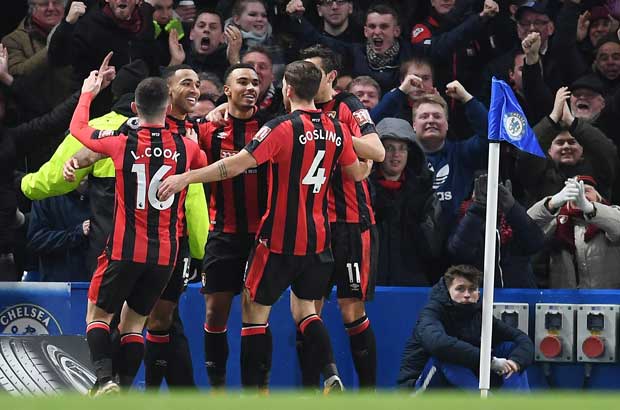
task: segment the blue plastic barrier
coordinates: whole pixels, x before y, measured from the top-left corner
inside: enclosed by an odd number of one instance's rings
[[[401,288],[377,287],[374,301],[368,304],[368,312],[377,340],[378,362],[378,383],[380,387],[394,388],[404,345],[412,330],[419,312],[427,301],[429,288]],[[290,315],[288,292],[273,307],[270,323],[274,341],[273,364],[271,379],[271,386],[284,388],[300,385],[300,380],[295,349],[295,325]],[[495,296],[496,302],[530,303],[530,335],[533,335],[534,313],[534,303],[620,304],[620,290],[536,290],[498,289]],[[180,310],[192,351],[195,379],[200,386],[207,386],[206,373],[204,367],[203,336],[204,302],[198,291],[198,285],[193,284],[180,300]],[[346,386],[357,385],[354,368],[351,360],[348,337],[345,332],[335,299],[331,299],[325,305],[323,317],[330,333],[337,363]],[[73,283],[70,287],[70,302],[64,305],[47,298],[54,306],[46,305],[45,297],[39,294],[37,303],[51,311],[60,309],[63,313],[57,319],[64,334],[84,334],[84,320],[88,283]],[[235,298],[228,329],[230,352],[228,367],[228,385],[239,386],[240,310],[239,299]],[[571,388],[582,388],[585,365],[576,363],[551,365],[551,377],[554,387]],[[590,384],[592,388],[620,388],[620,364],[594,364]],[[547,388],[548,384],[543,374],[541,363],[528,369],[530,382],[534,388]],[[0,313],[4,311],[7,304],[0,284]],[[69,311],[64,314],[66,305]]]

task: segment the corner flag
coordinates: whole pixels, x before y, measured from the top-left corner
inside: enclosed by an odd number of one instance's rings
[[[491,102],[488,117],[488,139],[492,141],[504,141],[508,142],[521,150],[540,157],[545,158],[544,154],[538,143],[536,136],[529,125],[521,108],[511,88],[505,82],[492,77],[492,83]]]

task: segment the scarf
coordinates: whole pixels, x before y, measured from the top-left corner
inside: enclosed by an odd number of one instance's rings
[[[405,172],[402,172],[401,175],[397,181],[394,181],[385,179],[384,175],[381,169],[379,169],[376,171],[379,177],[377,180],[378,184],[388,191],[399,191],[402,187],[404,183],[405,179]]]
[[[508,223],[504,213],[498,209],[499,226],[500,236],[500,242],[502,246],[507,244],[512,238],[513,234],[512,227]],[[473,204],[473,200],[469,199],[464,201],[461,205],[459,211],[459,221],[462,219],[469,208]]]
[[[142,26],[142,20],[139,11],[138,6],[135,7],[133,12],[129,20],[118,20],[114,14],[108,3],[107,2],[102,10],[103,14],[112,19],[118,27],[124,30],[132,33],[136,33],[140,31]]]
[[[269,88],[266,92],[264,97],[263,98],[259,103],[259,109],[262,110],[269,108],[272,104],[273,100],[273,96],[275,95],[275,88],[273,84],[272,85],[271,83]]]
[[[575,244],[574,228],[575,218],[584,219],[583,213],[580,209],[568,206],[568,203],[561,208],[557,217],[557,224],[555,232],[555,238],[559,244],[561,246],[574,254],[576,249]],[[587,224],[586,231],[584,237],[585,242],[588,242],[598,234],[601,229],[597,226],[593,224]]]
[[[248,48],[258,45],[266,45],[265,43],[270,39],[273,31],[271,24],[267,21],[267,29],[263,35],[259,35],[255,33],[242,30],[238,25],[237,27],[240,31],[242,35],[243,41],[243,45]],[[229,17],[225,22],[224,26],[225,28],[233,23],[233,17]]]
[[[31,30],[34,30],[39,32],[43,37],[47,37],[47,36],[51,31],[54,26],[50,25],[39,19],[35,16],[31,16]]]
[[[264,44],[270,36],[271,26],[269,25],[267,31],[262,35],[258,35],[252,32],[248,32],[240,29],[242,34],[243,42],[248,48],[259,45],[264,45]]]
[[[393,67],[397,65],[395,60],[400,50],[400,45],[396,39],[394,43],[388,50],[381,54],[376,53],[373,48],[369,40],[366,44],[366,50],[370,68],[374,70],[379,70]]]

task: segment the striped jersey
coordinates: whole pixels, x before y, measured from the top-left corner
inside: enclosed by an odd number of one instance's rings
[[[376,224],[371,204],[371,199],[367,180],[357,182],[349,178],[342,172],[341,167],[337,167],[333,176],[328,195],[328,202],[329,222],[355,223],[366,227]],[[340,93],[330,101],[315,105],[331,118],[337,118],[350,132],[353,137],[360,137],[375,132],[375,126],[367,110],[355,95],[348,93]]]
[[[320,253],[330,247],[330,232],[328,223],[326,194],[332,175],[332,171],[337,163],[347,167],[357,161],[349,131],[336,120],[332,120],[319,110],[296,111],[269,121],[257,132],[254,139],[244,148],[252,154],[259,165],[268,162],[269,177],[269,192],[266,212],[262,219],[257,238],[262,242],[274,253],[294,255],[304,255]]]
[[[210,188],[209,210],[211,223],[210,230],[228,233],[256,233],[262,217],[266,210],[268,188],[267,183],[267,166],[265,164],[256,168],[247,169],[244,173],[233,178],[211,183]],[[245,120],[236,118],[230,115],[228,120],[224,126],[216,126],[209,122],[199,124],[199,145],[206,152],[209,163],[234,155],[246,146],[253,138],[261,125],[255,117]]]
[[[164,201],[160,201],[157,196],[157,190],[163,179],[170,175],[183,173],[190,169],[196,169],[207,165],[206,156],[194,142],[172,133],[167,128],[153,127],[144,124],[136,130],[129,130],[124,133],[117,131],[100,131],[88,126],[88,112],[92,95],[88,93],[82,95],[71,124],[71,133],[89,149],[109,156],[113,161],[116,173],[113,227],[106,247],[112,260],[118,260],[169,266],[174,264],[177,256],[179,219],[184,217],[183,209],[186,189]]]

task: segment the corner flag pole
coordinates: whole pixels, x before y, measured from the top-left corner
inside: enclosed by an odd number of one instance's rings
[[[497,210],[498,185],[499,177],[500,141],[489,141],[487,196],[484,263],[483,301],[482,304],[482,324],[480,358],[479,386],[481,397],[486,398],[490,387],[490,373],[491,351],[493,312],[496,238]]]

